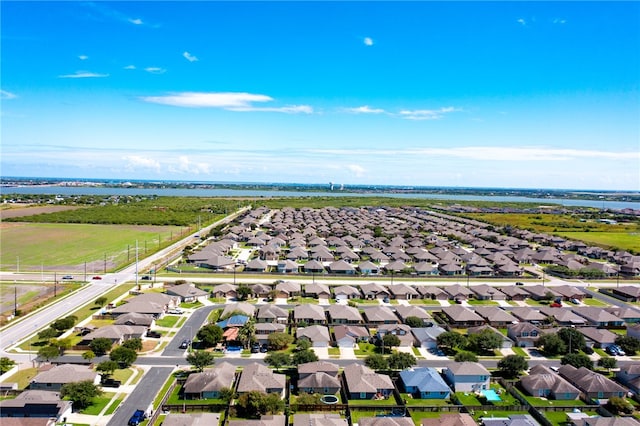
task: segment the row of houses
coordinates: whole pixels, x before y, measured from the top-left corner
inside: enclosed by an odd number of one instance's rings
[[[320,273],[373,275],[383,273],[410,273],[418,275],[454,275],[515,277],[523,274],[522,265],[534,263],[564,266],[571,270],[596,269],[604,276],[640,276],[640,258],[625,252],[611,252],[576,241],[510,228],[505,231],[482,222],[415,208],[363,208],[285,209],[273,211],[261,207],[247,214],[244,219],[201,250],[188,256],[188,262],[211,269],[231,269],[238,265],[229,253],[241,246],[253,249],[256,257],[243,266],[246,271],[290,273]]]

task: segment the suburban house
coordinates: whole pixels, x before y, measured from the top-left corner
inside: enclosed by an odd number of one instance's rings
[[[424,309],[420,307],[413,305],[399,305],[395,307],[395,309],[397,315],[403,323],[406,322],[407,317],[416,317],[422,320],[423,325],[434,324],[434,321],[430,314]]]
[[[280,332],[286,332],[286,325],[281,323],[272,323],[265,322],[261,323],[255,323],[255,337],[260,344],[268,343],[268,336],[273,333]]]
[[[525,286],[524,290],[528,292],[530,296],[529,297],[537,301],[549,299],[553,300],[558,298],[562,298],[562,296],[549,287],[541,285],[535,285],[531,286]]]
[[[627,336],[636,338],[640,340],[640,324],[635,324],[631,325],[626,326],[626,334]]]
[[[626,386],[636,394],[640,393],[640,364],[636,363],[621,366],[616,373],[616,379],[621,383]]]
[[[474,294],[474,298],[480,300],[504,300],[508,297],[498,289],[494,287],[490,286],[486,284],[481,284],[479,285],[474,285],[470,287],[471,290]]]
[[[70,383],[74,383],[84,381],[90,381],[97,385],[100,383],[100,375],[89,367],[84,365],[68,364],[63,364],[55,366],[50,364],[48,369],[37,374],[31,381],[28,389],[33,390],[60,391],[63,385]]]
[[[336,304],[330,305],[327,309],[327,317],[330,324],[363,324],[363,318],[358,309],[354,307],[343,305]]]
[[[621,319],[601,308],[597,307],[581,307],[579,308],[574,308],[573,312],[587,320],[590,325],[601,327],[621,327],[626,323]]]
[[[403,324],[383,324],[378,327],[376,335],[377,339],[382,339],[386,334],[390,334],[394,335],[398,337],[400,341],[400,347],[412,347],[414,344],[414,338],[411,332],[412,328],[410,326]]]
[[[296,330],[296,337],[298,340],[302,339],[306,339],[310,341],[313,347],[328,347],[331,339],[329,333],[329,331],[327,327],[323,325],[312,325],[305,327],[298,327]]]
[[[117,345],[121,344],[126,341],[133,338],[143,338],[149,328],[147,326],[137,325],[116,325],[115,324],[101,327],[83,336],[82,340],[78,346],[84,346],[89,345],[90,342],[97,338],[106,338],[111,340],[112,344]]]
[[[0,400],[0,417],[5,419],[0,423],[5,424],[6,418],[25,418],[29,417],[34,418],[52,418],[59,421],[72,413],[72,401],[62,400],[58,392],[39,390],[25,390],[18,395],[13,399]]]
[[[366,324],[398,324],[401,322],[391,309],[385,306],[372,306],[364,308],[363,312],[363,316]]]
[[[482,317],[486,322],[492,326],[497,327],[505,327],[517,321],[518,320],[506,311],[496,306],[475,306],[474,309],[475,313]]]
[[[529,414],[513,414],[506,417],[499,417],[483,418],[482,423],[483,426],[538,426],[541,424]]]
[[[211,291],[211,297],[218,298],[233,298],[233,299],[237,298],[237,286],[232,284],[224,283],[226,284],[221,284],[213,287]]]
[[[640,311],[629,307],[610,307],[605,309],[606,311],[619,318],[623,320],[627,324],[635,324],[640,323]]]
[[[549,317],[553,318],[557,326],[564,327],[582,327],[587,325],[587,320],[581,316],[577,315],[572,311],[568,309],[562,309],[554,308],[548,306],[544,307],[540,307],[540,313]]]
[[[511,310],[511,314],[519,321],[524,322],[528,322],[536,325],[540,324],[545,321],[547,317],[542,313],[538,310],[531,307],[515,307]]]
[[[558,374],[556,374],[544,365],[540,364],[531,368],[528,375],[522,377],[520,380],[521,387],[532,396],[537,397],[541,397],[558,400],[577,400],[580,394],[580,390],[571,384]]]
[[[337,347],[354,348],[358,342],[365,342],[369,340],[370,336],[368,329],[366,327],[358,325],[336,325],[334,328],[334,337]]]
[[[269,368],[263,364],[253,362],[244,367],[240,376],[236,390],[240,395],[252,391],[258,391],[266,393],[276,393],[283,397],[286,383],[286,376],[283,374],[276,374]]]
[[[556,293],[560,294],[563,301],[569,301],[573,299],[581,301],[588,297],[587,293],[577,287],[568,285],[561,285],[559,286],[554,286],[553,289]]]
[[[257,323],[271,323],[288,324],[289,312],[283,309],[276,305],[272,304],[264,304],[259,307],[256,315],[256,319]]]
[[[183,284],[164,288],[166,293],[166,294],[170,296],[175,296],[179,298],[181,303],[192,303],[196,301],[201,297],[207,298],[209,295],[209,293],[196,287],[195,284],[189,283]]]
[[[501,345],[499,349],[508,349],[513,347],[514,342],[509,338],[503,335],[500,331],[493,327],[489,325],[481,325],[483,326],[471,327],[467,329],[467,335],[478,334],[484,332],[488,330],[500,337],[502,341]]]
[[[447,321],[452,327],[465,328],[482,325],[486,320],[468,308],[458,305],[447,306],[442,308],[442,312],[445,316]]]
[[[415,341],[414,346],[421,347],[427,349],[435,349],[437,346],[437,336],[447,331],[445,329],[438,326],[431,326],[433,327],[415,328],[411,328],[411,331],[414,337]]]
[[[119,315],[115,321],[114,320],[114,325],[143,326],[147,328],[151,328],[155,324],[155,320],[153,316],[148,314],[132,313]]]
[[[300,296],[301,292],[301,285],[298,283],[296,283],[289,281],[278,282],[275,287],[276,293],[276,298],[288,298]]]
[[[615,297],[628,302],[636,302],[640,301],[640,286],[632,285],[623,285],[625,286],[618,287],[611,289],[611,291]]]
[[[310,297],[320,299],[328,299],[331,297],[331,293],[329,287],[324,284],[314,283],[305,284],[303,295],[306,297]]]
[[[375,283],[366,283],[360,285],[360,289],[365,299],[371,300],[376,299],[383,299],[389,297],[390,295],[389,291],[383,286],[379,284]]]
[[[231,316],[240,315],[246,316],[250,318],[254,316],[256,310],[255,305],[245,302],[234,302],[226,304],[224,309],[219,318],[221,319],[225,319]]]
[[[395,388],[393,382],[389,376],[377,373],[363,365],[354,363],[344,366],[343,375],[346,386],[346,392],[349,399],[361,399],[365,400],[377,398],[387,398],[392,395]]]
[[[559,374],[576,387],[587,397],[594,400],[606,400],[612,396],[623,397],[627,394],[627,390],[613,381],[604,376],[584,367],[576,368],[568,364],[560,366]]]
[[[439,417],[429,418],[423,418],[420,424],[422,426],[477,426],[477,424],[471,415],[467,413],[456,413],[454,414],[446,413],[440,415]]]
[[[447,381],[455,392],[472,392],[484,390],[490,388],[490,380],[491,374],[482,364],[474,362],[457,362],[451,364],[443,369],[443,373]]]
[[[258,284],[251,285],[250,287],[253,297],[260,298],[267,298],[271,297],[271,292],[275,290],[270,286],[263,284],[258,283]],[[237,297],[237,295],[235,296],[228,296],[231,297]]]
[[[214,399],[220,397],[220,390],[224,388],[228,388],[232,389],[235,376],[236,367],[228,362],[221,362],[213,368],[206,369],[200,373],[191,373],[184,384],[184,388],[185,399]]]
[[[618,336],[618,335],[606,329],[602,329],[593,327],[581,327],[577,329],[580,333],[584,335],[585,341],[586,346],[590,347],[601,348],[605,349],[609,346],[614,344],[615,340]]]
[[[338,393],[341,387],[340,381],[337,377],[339,367],[333,363],[321,361],[302,364],[298,365],[298,388],[300,392],[315,393],[326,395],[332,395]]]
[[[394,299],[403,300],[408,300],[418,298],[419,294],[416,289],[403,283],[399,283],[389,286],[388,289]]]
[[[467,300],[473,297],[475,293],[468,288],[465,287],[458,284],[447,286],[442,289],[449,295],[449,299],[453,300],[462,301]]]
[[[322,306],[310,304],[302,304],[294,307],[293,314],[293,318],[296,324],[302,323],[307,325],[320,324],[326,324],[327,320],[326,319],[325,312]]]
[[[537,341],[543,333],[542,329],[528,322],[523,322],[515,324],[507,326],[507,337],[511,339],[519,347],[536,347],[536,343]]]
[[[329,413],[298,413],[293,415],[293,422],[292,426],[348,426],[348,423],[346,419],[341,418],[339,414]]]
[[[334,288],[333,290],[336,301],[355,299],[360,298],[361,296],[360,290],[355,287],[347,285],[342,285],[344,286],[339,286]]]
[[[400,379],[406,393],[410,393],[414,398],[427,399],[446,399],[450,396],[451,390],[435,368],[414,368],[414,369],[404,370],[400,372]]]
[[[408,417],[360,417],[358,420],[358,426],[414,426],[413,420]]]
[[[519,301],[523,301],[529,297],[529,293],[521,288],[516,286],[509,286],[505,287],[499,288],[499,290],[506,295],[507,300]]]
[[[449,296],[442,288],[433,286],[423,286],[421,285],[416,287],[417,291],[421,294],[423,299],[442,300],[448,300]]]

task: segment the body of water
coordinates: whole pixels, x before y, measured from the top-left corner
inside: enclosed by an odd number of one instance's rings
[[[96,195],[109,196],[113,195],[132,196],[140,195],[147,196],[200,197],[260,197],[264,198],[283,197],[368,197],[376,196],[395,198],[433,199],[461,201],[516,202],[526,202],[544,205],[555,204],[566,206],[591,207],[619,210],[627,208],[640,210],[640,203],[634,202],[551,198],[536,198],[509,196],[470,195],[458,194],[402,193],[354,193],[337,191],[317,192],[255,190],[213,189],[161,188],[88,187],[30,186],[22,187],[7,187],[1,188],[1,194],[43,194],[67,196],[80,195]]]

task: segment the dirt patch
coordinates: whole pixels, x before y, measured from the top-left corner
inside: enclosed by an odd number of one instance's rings
[[[0,219],[4,219],[22,217],[36,215],[46,213],[52,213],[62,211],[70,210],[74,210],[83,207],[73,206],[24,206],[5,208],[0,209]]]

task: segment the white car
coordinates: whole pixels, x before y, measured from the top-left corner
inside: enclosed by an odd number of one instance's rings
[[[185,312],[179,309],[172,309],[167,311],[170,314],[180,315],[184,313]]]

